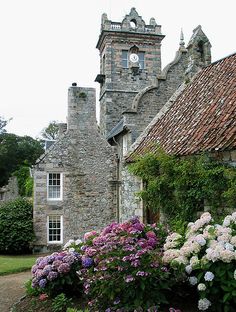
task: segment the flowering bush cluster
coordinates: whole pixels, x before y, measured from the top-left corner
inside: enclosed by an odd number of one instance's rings
[[[186,271],[190,284],[196,286],[199,293],[198,310],[204,311],[211,307],[215,311],[235,311],[236,303],[236,211],[231,215],[226,216],[222,224],[223,225],[215,224],[210,213],[206,212],[197,220],[193,223],[189,223],[184,237],[175,232],[168,236],[164,245],[164,254],[163,259],[164,263],[169,264],[174,267],[182,267]]]
[[[76,272],[81,266],[81,255],[76,252],[72,251],[63,251],[61,252],[55,252],[48,256],[40,257],[36,260],[36,264],[31,268],[32,276],[32,287],[37,289],[45,293],[52,295],[60,294],[63,290],[64,293],[73,292],[78,290],[82,291],[82,285],[79,285],[78,279],[76,277]]]
[[[83,268],[76,273],[84,283],[84,291],[87,295],[89,299],[90,311],[132,311],[139,309],[138,311],[156,311],[161,304],[167,303],[166,296],[173,282],[169,268],[162,263],[162,247],[166,236],[166,232],[162,228],[155,225],[145,225],[141,223],[137,217],[122,224],[113,223],[106,227],[99,233],[93,231],[84,235],[84,243],[79,246],[80,250],[83,254],[81,258]],[[68,248],[78,250],[78,246],[76,246],[72,243]]]

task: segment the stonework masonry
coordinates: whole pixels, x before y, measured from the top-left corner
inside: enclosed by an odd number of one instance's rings
[[[91,230],[99,230],[108,223],[115,220],[116,216],[116,194],[115,190],[116,180],[116,159],[114,150],[98,132],[95,117],[95,90],[86,88],[72,87],[69,89],[68,110],[68,130],[41,158],[35,168],[34,173],[34,225],[36,236],[36,249],[46,249],[50,249],[51,246],[47,239],[47,216],[52,215],[63,215],[63,243],[72,238],[81,238],[86,231]],[[47,200],[47,173],[63,173],[63,196],[62,200]]]

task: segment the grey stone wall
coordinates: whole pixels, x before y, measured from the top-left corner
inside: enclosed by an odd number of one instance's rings
[[[135,216],[138,216],[141,221],[143,221],[143,211],[142,200],[138,198],[137,193],[138,192],[142,189],[142,183],[141,179],[135,176],[128,171],[128,167],[127,166],[123,166],[121,172],[122,183],[121,186],[121,200],[120,217],[120,221],[123,222]]]
[[[95,90],[91,88],[70,87],[68,94],[68,130],[39,160],[34,169],[34,224],[36,236],[36,246],[51,248],[47,243],[47,232],[46,223],[48,215],[63,215],[63,243],[72,238],[81,238],[85,232],[92,230],[99,230],[110,222],[116,220],[116,160],[114,150],[100,134],[97,130],[95,115]],[[47,173],[63,173],[63,199],[60,201],[53,201],[47,200]]]

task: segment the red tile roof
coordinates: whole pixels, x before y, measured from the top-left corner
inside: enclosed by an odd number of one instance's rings
[[[129,162],[149,151],[155,152],[157,148],[157,142],[167,153],[179,155],[187,155],[202,152],[200,151],[227,150],[231,150],[236,148],[236,53],[205,67],[194,78],[173,101],[169,101],[157,115],[149,126],[133,145],[130,152],[126,157],[126,161]]]

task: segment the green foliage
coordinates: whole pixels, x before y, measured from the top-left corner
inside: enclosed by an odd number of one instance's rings
[[[4,129],[8,123],[11,119],[10,120],[6,120],[4,117],[0,116],[0,133],[6,132],[6,130]]]
[[[28,253],[30,250],[30,244],[34,237],[33,230],[33,217],[32,219],[33,206],[31,201],[21,198],[0,205],[0,253],[7,254],[19,254]]]
[[[35,296],[35,297],[40,295],[43,292],[41,291],[37,288],[33,288],[32,285],[32,279],[28,279],[30,280],[26,281],[24,285],[26,293],[29,296]]]
[[[54,298],[52,302],[52,311],[55,312],[61,312],[66,311],[67,307],[72,304],[72,300],[71,298],[67,298],[64,293],[61,293]]]
[[[51,121],[48,126],[41,131],[41,134],[43,138],[50,140],[54,140],[58,137],[59,129],[59,123],[56,121]]]
[[[2,133],[0,135],[0,186],[6,185],[10,176],[11,176],[14,171],[19,170],[20,167],[26,165],[30,166],[34,164],[37,159],[44,151],[43,147],[41,142],[30,137],[26,136],[21,137],[14,134]]]
[[[236,169],[219,162],[210,158],[205,155],[184,157],[180,158],[176,156],[169,155],[160,149],[156,154],[147,154],[129,166],[129,170],[143,179],[145,186],[144,190],[136,194],[144,200],[146,207],[153,211],[162,211],[166,216],[169,222],[173,225],[180,220],[184,222],[178,226],[182,226],[196,216],[198,211],[203,211],[204,203],[210,206],[214,217],[219,218],[221,207],[225,206],[234,208],[236,199]]]
[[[22,196],[31,197],[33,193],[33,179],[34,178],[30,177],[30,170],[29,166],[25,165],[23,165],[17,170],[12,174],[17,177],[17,179],[19,190],[19,195]]]

